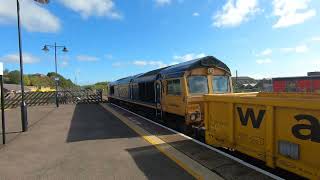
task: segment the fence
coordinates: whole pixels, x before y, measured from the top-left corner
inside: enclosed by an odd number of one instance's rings
[[[69,90],[67,91],[59,91],[58,94],[58,100],[60,104],[72,104],[85,103],[89,104],[94,103],[98,103],[103,102],[102,95],[101,91],[96,92],[87,90]],[[42,105],[55,104],[55,102],[56,92],[26,92],[25,95],[25,101],[28,106],[38,106]],[[9,93],[5,95],[4,105],[5,109],[18,107],[21,103],[21,93]]]
[[[61,104],[76,103],[74,104],[84,103],[88,104],[97,103],[103,102],[102,93],[101,91],[95,92],[96,91],[84,90],[81,90],[77,91],[61,91],[58,93],[59,101]]]

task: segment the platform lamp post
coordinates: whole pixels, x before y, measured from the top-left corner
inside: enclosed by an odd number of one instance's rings
[[[3,144],[6,144],[6,135],[5,120],[4,101],[4,96],[3,79],[3,64],[4,63],[0,62],[0,84],[1,88],[0,86],[1,100],[1,112],[2,128],[2,140]]]
[[[18,38],[19,50],[20,68],[21,94],[21,117],[22,127],[22,131],[25,132],[28,130],[27,109],[27,107],[25,101],[24,90],[23,71],[23,63],[22,48],[21,31],[20,12],[20,4],[19,0],[16,0],[17,10],[17,15],[18,33]],[[35,1],[42,4],[46,4],[49,3],[49,0],[33,0]]]
[[[59,107],[58,94],[58,83],[59,79],[57,71],[57,48],[62,48],[63,53],[64,52],[68,52],[68,49],[64,46],[58,46],[55,42],[54,45],[46,45],[48,44],[44,45],[44,46],[42,50],[46,52],[50,51],[49,50],[49,48],[54,48],[55,60],[55,80],[54,78],[55,82],[55,87],[56,91],[55,95],[56,107]]]

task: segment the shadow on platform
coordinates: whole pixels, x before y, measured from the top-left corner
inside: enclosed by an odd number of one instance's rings
[[[173,161],[159,151],[153,146],[143,146],[145,147],[140,147],[128,149],[127,150],[131,156],[134,160],[139,169],[144,173],[148,180],[149,179],[157,180],[170,179],[194,179],[194,177],[187,172],[178,165]]]
[[[152,134],[157,135],[170,135],[177,134],[173,132],[163,128],[157,125],[153,124],[149,122],[145,119],[137,116],[116,106],[112,106],[112,108],[119,112],[120,112],[120,114],[126,117],[132,121],[134,122],[138,122],[138,124],[144,123],[143,124],[143,129],[147,130],[148,132],[152,132]],[[153,121],[164,126],[170,126],[167,124],[165,124],[155,120]],[[145,113],[141,111],[139,112],[134,112],[137,114],[141,116],[146,116],[143,114]],[[176,130],[175,127],[171,127],[171,126],[169,127]],[[153,118],[146,118],[150,120]]]
[[[71,122],[71,123],[66,142],[73,142],[89,140],[105,139],[126,138],[137,137],[139,136],[128,127],[109,112],[108,112],[99,105],[97,104],[78,104],[75,108]]]
[[[7,145],[9,143],[18,137],[19,137],[19,135],[23,134],[21,128],[21,112],[20,108],[11,108],[13,109],[8,109],[5,111],[6,137],[6,141]],[[28,107],[28,130],[29,132],[32,128],[34,126],[52,114],[56,109],[54,106],[34,106],[32,107]],[[0,148],[4,147],[2,144],[2,125],[0,122],[0,140],[1,138],[0,144]],[[0,120],[1,122],[1,117]]]

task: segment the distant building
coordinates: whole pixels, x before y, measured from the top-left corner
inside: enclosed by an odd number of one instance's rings
[[[245,92],[258,91],[257,86],[259,81],[247,76],[242,76],[238,77],[232,77],[232,78],[234,89],[237,92]]]
[[[21,92],[21,88],[20,84],[4,84],[4,92],[7,93],[19,93]],[[37,89],[37,87],[33,86],[25,86],[25,92],[36,91]]]
[[[320,76],[320,72],[319,71],[317,72],[308,72],[307,75],[310,76]]]
[[[232,77],[232,80],[233,82],[238,84],[239,85],[253,85],[253,86],[257,84],[257,80],[254,79],[250,77],[246,76],[240,76],[238,77]]]
[[[276,92],[316,92],[320,93],[320,72],[310,72],[309,71],[308,76],[291,77],[287,77],[273,78],[273,91]]]
[[[267,79],[263,78],[265,79],[259,80],[259,82],[257,86],[262,90],[260,91],[267,92],[272,92],[273,90],[273,88],[272,79]]]
[[[272,92],[273,90],[273,88],[272,79],[266,79],[266,78],[258,80],[247,76],[241,76],[239,77],[232,77],[232,79],[234,87],[235,92]]]
[[[24,86],[25,88],[25,92],[36,92],[34,91],[41,92],[48,92],[55,91],[55,89],[50,87],[46,87],[40,86],[42,87],[32,86]],[[20,84],[4,84],[4,92],[7,93],[21,93],[21,88]]]

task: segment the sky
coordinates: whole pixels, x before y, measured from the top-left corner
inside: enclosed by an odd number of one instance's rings
[[[209,55],[214,56],[228,65],[234,76],[237,69],[239,76],[249,76],[255,78],[265,78],[289,76],[304,76],[310,71],[320,71],[320,0],[129,0],[52,0],[46,5],[40,4],[32,0],[20,0],[22,29],[22,43],[25,73],[41,73],[45,74],[54,70],[54,51],[45,52],[41,50],[45,44],[66,46],[70,52],[64,53],[61,48],[57,50],[58,60],[58,73],[81,85],[104,81],[113,81],[123,77],[140,73],[166,66]],[[0,0],[0,62],[4,63],[5,68],[11,70],[19,69],[16,5],[15,0]]]

